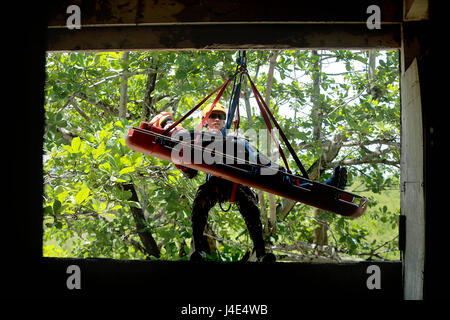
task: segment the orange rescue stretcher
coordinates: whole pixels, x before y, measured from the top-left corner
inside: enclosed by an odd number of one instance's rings
[[[203,131],[187,131],[178,125],[169,131],[151,123],[141,122],[139,127],[131,127],[125,138],[126,145],[133,150],[153,157],[172,162],[178,166],[182,166],[196,170],[237,183],[262,190],[286,198],[347,217],[359,217],[365,213],[370,200],[366,198],[321,182],[313,181],[288,171],[283,167],[273,163],[246,140],[235,136],[220,136]],[[225,145],[235,144],[237,150],[240,145],[244,147],[239,149],[244,151],[241,157],[231,156],[221,150],[228,150]],[[198,154],[206,153],[216,161],[198,161]],[[258,154],[257,159],[250,159],[251,154]],[[217,148],[220,143],[224,144],[224,148]],[[211,149],[212,144],[216,147]]]

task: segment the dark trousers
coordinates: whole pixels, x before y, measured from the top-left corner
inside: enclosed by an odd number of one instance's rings
[[[211,177],[207,182],[199,187],[193,204],[192,213],[192,224],[193,238],[195,250],[209,252],[209,246],[203,234],[206,225],[209,212],[212,207],[218,202],[225,202],[229,201],[232,193],[233,186],[232,182],[214,177]],[[240,212],[244,219],[257,256],[259,257],[265,255],[265,250],[262,225],[260,215],[260,211],[258,207],[258,198],[255,192],[247,186],[238,185],[236,191],[234,200],[238,207]]]

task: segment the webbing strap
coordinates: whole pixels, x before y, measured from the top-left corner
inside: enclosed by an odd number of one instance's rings
[[[231,78],[226,81],[226,82],[222,87],[220,91],[217,95],[210,107],[208,111],[203,118],[201,122],[197,128],[197,131],[200,131],[212,112],[215,106],[221,97],[223,95],[224,91],[231,81],[233,79]]]
[[[219,90],[227,86],[235,76],[234,74],[233,76],[220,86],[218,87],[213,91],[206,97],[193,108],[189,111],[183,116],[169,126],[162,134],[165,135],[169,132],[188,117],[194,112],[202,105],[214,94]]]
[[[229,129],[230,130],[233,119],[237,112],[237,118],[239,114],[238,110],[239,110],[238,104],[239,104],[240,93],[241,91],[242,80],[245,75],[241,72],[239,75],[239,81],[236,86],[236,76],[234,83],[233,82],[233,87],[230,99],[229,107],[228,111],[227,120],[224,127],[222,131],[225,136]],[[238,67],[237,72],[239,72],[239,68]]]
[[[303,175],[306,179],[310,179],[307,172],[301,163],[301,162],[295,152],[285,135],[282,130],[272,113],[270,111],[265,102],[256,88],[248,73],[247,73],[252,89],[255,95],[255,97],[259,97],[255,100],[260,101],[267,112],[267,113],[271,118],[274,124],[279,131],[280,135],[282,138],[286,146],[293,157],[298,167],[301,171]],[[280,154],[284,157],[284,152],[283,154],[281,150]],[[266,124],[267,122],[265,118]],[[285,160],[285,158],[282,159]],[[288,167],[287,168],[289,171]]]
[[[240,96],[241,87],[241,83],[240,81],[234,89],[233,95],[232,97],[232,101],[229,108],[228,113],[227,121],[224,127],[223,132],[226,134],[229,129],[231,128],[231,124],[235,115],[237,108],[238,103]]]
[[[234,122],[233,120],[234,125],[234,129],[237,133],[239,127],[240,121],[240,117],[239,108],[237,108],[236,111],[236,116]]]
[[[238,185],[237,183],[233,183],[231,194],[229,202],[234,203],[236,198],[236,193]]]
[[[265,103],[259,93],[254,84],[251,80],[249,76],[248,76],[251,86],[261,113],[266,124],[267,128],[268,128],[273,140],[278,148],[280,154],[282,158],[288,172],[291,172],[286,158],[284,152],[281,147],[273,131],[273,128],[268,117],[268,113],[269,111],[264,108]],[[281,131],[280,129],[277,130]]]
[[[200,124],[198,125],[197,130],[197,131],[201,131],[203,129],[202,128],[212,112],[215,106],[223,94],[224,91],[230,82],[231,81],[231,77],[222,87],[220,91],[217,95],[210,107],[210,108],[203,118],[202,119]],[[199,140],[201,135],[197,135],[196,139],[195,137],[194,145],[198,145]]]
[[[273,132],[273,128],[269,119],[270,118],[279,132],[285,144],[305,178],[309,179],[308,173],[304,168],[294,150],[285,135],[272,113],[270,111],[265,102],[247,72],[245,71],[251,85],[252,90],[255,96],[257,103],[267,127],[273,139],[276,144],[288,172],[291,172],[286,158],[284,152],[281,147]],[[169,132],[193,113],[215,93],[220,90],[219,94],[217,95],[208,112],[201,122],[197,130],[201,130],[207,118],[208,118],[217,102],[223,94],[224,91],[231,81],[235,78],[239,71],[236,71],[236,73],[220,86],[212,92],[193,108],[182,117],[170,125],[162,134],[165,135]],[[234,97],[236,101],[239,99],[239,94]],[[238,86],[240,91],[241,80]],[[234,111],[236,107],[234,104]]]

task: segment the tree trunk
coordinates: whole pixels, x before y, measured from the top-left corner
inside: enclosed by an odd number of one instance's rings
[[[160,257],[160,252],[156,242],[153,237],[148,227],[145,222],[144,211],[134,206],[129,206],[136,225],[136,231],[141,241],[146,254],[150,256]],[[129,183],[123,185],[124,190],[130,191],[132,195],[131,196],[130,201],[139,202],[138,196],[135,188],[133,184]]]
[[[377,99],[377,94],[375,84],[375,69],[376,55],[376,51],[374,50],[370,50],[367,52],[368,56],[368,74],[369,88],[369,92],[373,98],[373,99]]]
[[[244,101],[247,115],[249,128],[250,127],[254,124],[253,123],[252,114],[250,104],[250,100],[251,90],[248,86],[248,81],[244,81],[243,88],[242,86]],[[256,68],[254,79],[257,79],[261,64],[262,63],[259,59]]]
[[[311,166],[307,171],[311,180],[318,180],[325,170],[329,168],[333,160],[337,155],[345,140],[345,135],[337,135],[330,141],[323,141],[322,125],[323,115],[324,115],[322,103],[320,99],[321,74],[322,66],[320,54],[315,50],[312,51],[312,56],[317,57],[312,66],[313,71],[312,72],[313,86],[311,92],[312,107],[311,114],[312,121],[314,122],[313,129],[313,140],[314,142],[322,145],[321,155],[319,157]],[[322,221],[319,217],[323,214],[324,211],[316,208],[314,211],[314,215],[317,220],[317,224],[313,236],[315,245],[327,245],[328,241],[327,233],[328,229],[328,225],[326,221]],[[284,219],[296,203],[294,201],[287,199],[282,199],[280,205],[278,205],[276,214],[280,219]]]
[[[268,107],[270,107],[270,97],[273,84],[273,78],[276,61],[279,55],[279,51],[273,51],[270,56],[269,63],[269,68],[268,72],[266,89],[265,96],[265,102]],[[268,221],[269,225],[268,228],[269,236],[276,234],[276,206],[275,197],[273,193],[268,193],[269,209],[269,214]]]
[[[313,243],[320,246],[328,245],[328,236],[327,234],[328,230],[328,226],[327,221],[322,218],[320,218],[321,215],[325,213],[325,211],[321,209],[315,208],[314,211],[314,216],[316,220],[316,226],[314,230],[313,237]]]
[[[367,54],[368,54],[368,89],[369,93],[372,97],[373,100],[377,100],[385,94],[385,88],[380,87],[382,86],[377,86],[376,81],[376,77],[375,73],[376,69],[376,50],[369,50]]]
[[[248,122],[248,127],[250,128],[253,126],[253,122],[251,109],[250,102],[250,90],[248,87],[247,81],[244,81],[242,88],[244,101],[246,111]]]
[[[322,103],[320,99],[321,70],[322,68],[321,57],[317,50],[313,50],[311,54],[316,58],[312,66],[312,78],[313,82],[312,87],[312,93],[311,97],[312,103],[311,118],[313,122],[313,142],[319,144],[322,138],[322,120],[323,116]],[[314,216],[317,222],[313,235],[314,243],[318,245],[327,245],[327,225],[319,217],[323,214],[323,210],[316,208],[314,210]],[[316,166],[310,169],[315,172],[318,179],[324,171],[321,164],[322,159],[322,155],[320,155],[318,160],[314,163]]]
[[[120,97],[119,108],[119,118],[126,118],[127,116],[127,99],[128,77],[128,70],[129,52],[124,52],[122,57],[123,71],[121,77]]]
[[[322,110],[322,104],[320,100],[321,68],[321,58],[317,51],[313,49],[312,53],[312,57],[318,58],[314,62],[312,68],[313,68],[312,75],[313,82],[312,93],[312,97],[311,97],[313,108],[312,106],[311,117],[314,124],[313,131],[313,138],[314,142],[319,142],[321,139],[322,132],[321,130],[323,113]]]
[[[154,90],[156,85],[158,66],[154,65],[152,65],[150,69],[153,69],[153,71],[148,73],[145,92],[143,105],[142,108],[142,119],[145,121],[149,121],[151,117],[155,115],[156,111],[153,104],[153,98],[152,94]],[[150,62],[151,63],[153,62],[153,58]]]
[[[320,100],[321,70],[321,57],[317,50],[312,50],[312,56],[318,57],[312,66],[313,72],[312,71],[313,86],[311,92],[311,98],[313,106],[311,112],[311,117],[314,122],[313,131],[313,141],[319,143],[323,137],[321,128],[322,124],[323,116],[322,104]],[[345,136],[337,135],[333,141],[323,142],[324,148],[320,157],[307,170],[310,180],[318,180],[325,169],[328,169],[331,162],[337,155],[345,138]],[[284,220],[296,203],[292,200],[283,198],[278,206],[277,205],[276,215],[280,220]],[[317,234],[318,238],[324,238],[319,236],[325,231],[319,229]],[[320,213],[316,212],[315,216],[320,215]]]
[[[208,243],[209,251],[210,254],[217,252],[217,244],[215,238],[214,240],[214,236],[213,231],[209,225],[210,224],[206,224],[204,231],[205,236],[204,237],[207,243]],[[208,236],[209,235],[211,236]]]

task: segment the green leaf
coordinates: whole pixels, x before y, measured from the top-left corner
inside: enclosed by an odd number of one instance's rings
[[[73,153],[72,147],[68,145],[63,145],[63,148],[70,153]]]
[[[51,215],[53,215],[53,210],[52,206],[46,206],[45,208],[44,206],[43,212],[44,210],[44,214]]]
[[[110,179],[110,181],[121,183],[124,182],[128,182],[126,181],[130,179],[125,180],[120,178],[114,177],[116,176],[111,176]],[[126,179],[126,176],[125,177]]]
[[[135,167],[133,166],[129,167],[127,167],[123,169],[119,172],[120,175],[125,174],[132,172],[133,172],[135,171]]]
[[[142,209],[141,204],[139,202],[133,201],[128,201],[128,205],[129,203],[130,207],[134,207],[140,209]]]
[[[99,140],[101,141],[108,135],[108,131],[106,130],[102,130],[98,132]]]
[[[59,200],[55,200],[53,206],[53,210],[54,214],[58,214],[61,208],[61,202]]]
[[[54,190],[54,194],[57,195],[65,191],[63,187],[61,186],[57,186]]]
[[[80,152],[81,142],[81,141],[79,137],[76,137],[72,139],[71,146],[72,151],[69,152],[73,153],[78,153]]]
[[[107,171],[109,174],[111,171],[111,164],[110,166],[109,162],[104,162],[106,163],[103,163],[99,165],[99,169],[102,170]]]
[[[78,192],[74,199],[76,204],[80,204],[84,201],[86,200],[89,195],[90,191],[88,187],[85,185],[83,185],[82,189]]]
[[[129,200],[127,199],[131,198],[132,194],[131,191],[124,191],[122,192],[121,192],[120,196],[120,200]]]
[[[62,192],[57,194],[57,198],[61,203],[64,202],[67,197],[69,193],[67,190],[65,190]]]
[[[137,155],[133,161],[134,161],[134,165],[137,166],[138,166],[142,163],[143,157],[137,153],[133,153],[136,155]]]

